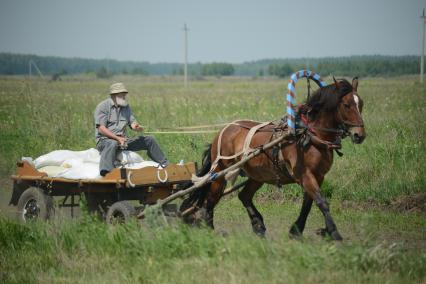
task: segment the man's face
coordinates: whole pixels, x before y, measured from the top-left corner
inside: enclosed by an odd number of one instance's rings
[[[127,100],[126,102],[126,97],[127,93],[119,93],[114,95],[113,94],[113,99],[116,105],[123,107],[127,106],[128,104]]]

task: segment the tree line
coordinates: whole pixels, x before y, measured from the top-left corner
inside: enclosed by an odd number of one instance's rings
[[[371,56],[359,56],[315,58],[279,59],[267,59],[237,64],[223,63],[207,63],[196,62],[188,65],[189,76],[270,76],[285,77],[298,70],[307,68],[315,71],[324,76],[328,75],[345,76],[394,76],[408,74],[418,74],[420,66],[418,56],[388,56],[375,55]],[[62,75],[67,74],[93,73],[102,78],[106,78],[116,74],[159,75],[183,75],[183,63],[157,63],[126,61],[120,61],[109,59],[66,58],[49,56],[41,56],[25,54],[0,53],[0,75],[18,75],[29,74],[29,62],[33,61],[44,74],[57,78]]]

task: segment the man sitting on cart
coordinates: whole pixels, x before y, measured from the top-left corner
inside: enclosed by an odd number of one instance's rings
[[[154,137],[142,135],[137,137],[128,138],[126,129],[128,125],[133,130],[142,133],[143,129],[134,117],[126,99],[128,92],[123,83],[115,83],[110,86],[110,98],[103,101],[97,106],[94,114],[96,129],[96,146],[101,155],[100,164],[100,175],[104,176],[113,169],[116,161],[117,153],[120,149],[126,149],[132,151],[146,150],[149,157],[154,161],[158,163],[165,168],[169,163]]]

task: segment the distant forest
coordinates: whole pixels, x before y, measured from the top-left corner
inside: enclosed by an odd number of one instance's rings
[[[223,63],[192,63],[188,65],[188,74],[194,77],[211,76],[273,76],[284,77],[300,69],[308,68],[317,72],[324,76],[328,75],[345,76],[392,76],[408,74],[415,74],[419,72],[419,56],[387,56],[375,55],[373,56],[362,56],[290,59],[267,59],[237,64]],[[183,75],[183,63],[158,63],[123,61],[108,59],[94,59],[70,58],[4,53],[0,53],[0,75],[21,75],[28,74],[30,62],[34,62],[44,75],[48,75],[56,78],[65,74],[95,73],[98,77],[105,78],[115,74],[165,75]],[[33,74],[37,71],[33,68]]]

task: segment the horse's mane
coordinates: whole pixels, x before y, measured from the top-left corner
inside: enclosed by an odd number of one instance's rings
[[[352,85],[345,79],[338,79],[337,84],[333,84],[322,87],[315,91],[300,110],[301,114],[306,114],[309,110],[309,116],[314,120],[317,114],[322,111],[332,111],[336,109],[342,97],[349,93],[353,91]]]

